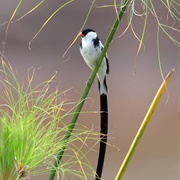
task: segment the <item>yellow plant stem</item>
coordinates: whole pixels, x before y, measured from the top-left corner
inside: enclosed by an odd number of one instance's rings
[[[148,111],[137,133],[135,137],[127,154],[123,162],[115,179],[116,180],[121,180],[133,155],[141,138],[142,138],[144,132],[152,116],[163,93],[167,87],[168,81],[169,83],[170,78],[174,71],[174,69],[171,69],[161,85],[150,106]]]

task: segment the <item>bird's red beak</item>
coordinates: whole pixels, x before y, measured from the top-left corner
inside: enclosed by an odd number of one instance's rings
[[[84,35],[81,31],[79,34],[80,37],[84,37]]]

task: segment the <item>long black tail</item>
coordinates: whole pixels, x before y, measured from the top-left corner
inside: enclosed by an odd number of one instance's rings
[[[100,133],[101,131],[100,139],[101,137],[100,144],[99,155],[97,167],[96,172],[96,180],[100,180],[101,178],[103,167],[105,157],[106,149],[107,136],[108,130],[108,106],[107,95],[105,94],[101,94],[100,97],[100,103],[101,119],[101,129]]]

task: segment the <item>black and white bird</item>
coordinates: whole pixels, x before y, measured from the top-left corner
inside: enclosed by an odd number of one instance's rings
[[[99,39],[96,32],[94,30],[90,29],[84,29],[80,34],[80,35],[82,39],[80,46],[80,52],[87,65],[93,70],[94,68],[97,64],[98,59],[101,53],[104,46],[103,45]],[[97,74],[97,76],[99,84],[99,89],[100,95],[103,94],[107,94],[106,73],[107,75],[109,72],[109,66],[107,54],[106,55],[103,60]]]
[[[100,147],[98,160],[96,174],[96,178],[94,179],[98,180],[101,179],[101,178],[103,167],[105,157],[106,147],[108,128],[108,107],[107,94],[108,90],[106,82],[106,76],[109,72],[109,66],[107,54],[106,54],[103,60],[97,73],[100,97],[100,102],[101,122],[101,128],[100,133],[101,131],[100,139],[101,139],[100,143]],[[87,65],[93,70],[97,64],[97,62],[104,47],[103,45],[99,39],[96,32],[94,30],[90,29],[86,29],[79,33],[82,40],[80,46],[80,52]]]

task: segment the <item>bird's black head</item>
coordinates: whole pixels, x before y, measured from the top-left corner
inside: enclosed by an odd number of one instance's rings
[[[85,29],[80,33],[81,38],[82,37],[85,36],[90,32],[95,32],[95,31],[89,28]]]

